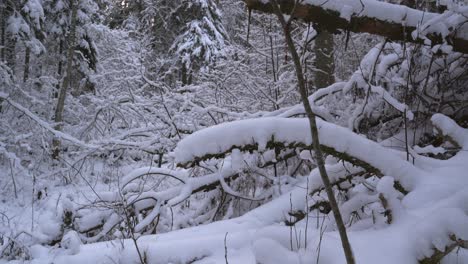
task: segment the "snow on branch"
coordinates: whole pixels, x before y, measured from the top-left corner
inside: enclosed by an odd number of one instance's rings
[[[324,97],[343,91],[346,86],[346,82],[337,82],[327,87],[319,89],[312,94],[308,98],[312,108],[313,113],[320,117],[329,122],[333,122],[335,119],[331,113],[323,106],[317,105],[316,101],[318,101]],[[273,112],[263,116],[268,116],[289,117],[297,116],[298,115],[305,114],[305,110],[302,104],[298,104],[293,106],[282,112],[279,113]]]
[[[468,29],[467,18],[464,9],[459,12],[447,11],[443,14],[425,12],[404,6],[371,0],[330,0],[326,1],[320,0],[307,0],[303,1],[285,0],[279,0],[283,12],[289,14],[293,12],[292,16],[315,24],[320,28],[332,32],[339,30],[348,30],[354,32],[366,32],[383,36],[391,40],[413,42],[434,45],[448,43],[453,46],[453,50],[464,53],[468,53],[468,37],[465,33]],[[243,0],[249,9],[270,13],[274,12],[270,1],[262,0]]]
[[[212,191],[220,187],[224,189],[227,187],[227,183],[239,176],[238,170],[234,170],[229,164],[225,164],[219,171],[198,177],[189,177],[188,171],[182,170],[173,170],[165,168],[146,167],[137,169],[131,172],[123,178],[120,190],[115,192],[101,193],[97,200],[93,204],[98,207],[102,207],[101,210],[89,212],[88,206],[79,209],[75,222],[80,233],[88,233],[100,230],[84,240],[88,242],[96,242],[112,231],[123,222],[126,221],[119,213],[123,210],[127,210],[131,212],[146,212],[145,216],[139,220],[135,228],[135,232],[146,232],[153,222],[160,214],[162,209],[166,207],[172,207],[184,201],[193,195],[199,193]],[[181,183],[163,190],[156,191],[146,188],[148,185],[148,181],[142,178],[147,176],[159,176],[172,178]],[[141,181],[139,185],[136,181]],[[231,192],[230,188],[227,192]]]
[[[56,137],[69,142],[84,149],[97,150],[111,150],[120,147],[132,149],[137,149],[151,153],[158,153],[157,145],[159,138],[150,137],[150,139],[145,141],[134,141],[127,139],[132,136],[132,133],[139,134],[152,131],[162,130],[163,126],[150,126],[143,128],[139,128],[134,130],[130,130],[123,134],[110,138],[86,142],[64,132],[54,129],[52,125],[33,113],[27,108],[14,101],[8,94],[0,92],[0,103],[3,101],[7,103],[17,110],[23,113],[41,127]]]
[[[187,175],[182,171],[178,171],[172,170],[166,168],[150,167],[142,167],[144,168],[139,168],[133,171],[123,178],[122,182],[122,186],[121,189],[123,190],[132,182],[144,176],[151,175],[158,175],[162,176],[171,177],[183,183],[185,183]]]
[[[232,150],[237,148],[243,151],[249,151],[270,149],[275,147],[307,149],[312,149],[312,143],[307,119],[267,118],[260,118],[231,122],[218,125],[196,132],[180,141],[175,150],[176,162],[183,167],[189,167],[193,166],[201,161],[213,158],[222,158]],[[418,169],[401,157],[397,152],[387,149],[379,144],[354,133],[342,127],[317,119],[322,150],[327,153],[356,165],[364,168],[369,172],[379,175],[391,175],[407,190],[412,190],[412,181],[409,175],[418,175]]]
[[[433,124],[439,132],[441,134],[449,138],[450,142],[457,146],[459,146],[466,150],[468,149],[468,129],[463,128],[458,125],[455,121],[448,117],[442,114],[436,114],[432,116],[431,120]]]
[[[4,100],[13,107],[17,109],[18,111],[22,112],[27,116],[36,122],[38,125],[52,133],[55,136],[62,139],[72,142],[72,143],[82,147],[94,149],[98,147],[97,146],[90,144],[84,142],[72,136],[57,130],[51,127],[48,123],[44,121],[36,115],[34,114],[26,108],[22,106],[10,99],[8,95],[3,93],[0,93],[0,99]]]

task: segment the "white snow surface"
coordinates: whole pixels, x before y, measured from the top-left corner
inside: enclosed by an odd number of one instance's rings
[[[348,233],[357,263],[363,264],[372,263],[418,263],[419,259],[430,256],[435,249],[442,250],[451,243],[449,235],[454,235],[459,239],[468,240],[468,178],[466,174],[468,167],[468,153],[464,150],[448,160],[432,160],[438,165],[437,169],[414,166],[408,163],[395,151],[387,149],[358,135],[354,135],[348,130],[319,120],[322,144],[361,158],[380,169],[385,175],[379,182],[376,189],[387,199],[396,220],[389,224],[376,225],[368,229],[349,229]],[[289,192],[239,217],[167,233],[141,237],[138,241],[138,246],[144,253],[149,263],[225,263],[226,257],[230,263],[345,263],[338,234],[333,228],[320,235],[320,231],[312,227],[307,228],[303,222],[298,223],[294,232],[282,223],[288,216],[287,211],[305,208],[307,191],[322,187],[319,173],[315,168],[308,178]],[[202,155],[226,151],[236,145],[258,143],[260,149],[265,148],[267,141],[273,136],[278,140],[288,143],[296,142],[311,143],[306,119],[265,118],[227,123],[197,132],[180,142],[175,152],[178,162],[187,162]],[[123,240],[79,245],[75,243],[65,251],[61,248],[47,249],[36,246],[32,250],[34,258],[28,263],[140,263],[132,240]],[[444,134],[450,136],[464,148],[468,145],[468,132],[443,115],[435,115],[432,120],[434,124]],[[412,179],[408,194],[403,197],[393,187],[394,180],[402,180],[401,175]],[[326,165],[332,183],[344,175],[342,163]],[[461,249],[457,255],[451,254],[443,263],[457,263],[467,252]],[[356,197],[353,203],[361,203],[375,199],[371,197]],[[423,165],[430,163],[430,158],[425,158]],[[307,232],[307,247],[304,239]]]

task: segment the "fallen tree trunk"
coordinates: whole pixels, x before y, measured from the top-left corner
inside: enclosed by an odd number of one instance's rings
[[[336,33],[340,30],[349,31],[359,33],[369,33],[379,35],[394,41],[401,41],[425,44],[426,40],[430,40],[432,46],[446,42],[453,46],[453,50],[468,54],[468,39],[460,33],[468,28],[465,17],[465,22],[461,22],[458,28],[452,28],[443,21],[435,21],[438,23],[443,23],[447,28],[450,33],[439,32],[432,29],[428,30],[417,27],[432,19],[442,16],[441,14],[426,12],[399,5],[380,2],[372,0],[365,1],[311,0],[307,1],[285,0],[279,0],[281,11],[298,19],[313,23],[315,27],[331,32]],[[244,0],[249,10],[255,10],[267,13],[275,13],[271,2],[262,0]],[[415,36],[413,32],[418,32]]]
[[[260,118],[226,123],[211,127],[197,132],[179,142],[175,150],[176,161],[179,167],[188,168],[192,167],[203,161],[214,158],[219,159],[226,157],[235,149],[245,152],[263,151],[269,149],[291,149],[308,150],[313,149],[307,119],[267,118]],[[418,175],[420,170],[401,157],[399,153],[388,149],[372,141],[362,137],[344,128],[318,119],[317,124],[319,130],[320,146],[323,152],[348,162],[356,166],[364,168],[368,172],[377,175],[394,175],[400,186],[396,186],[400,192],[405,194],[412,189],[414,175]]]
[[[419,264],[436,264],[441,262],[444,257],[451,253],[454,249],[459,248],[465,248],[465,250],[468,246],[468,241],[460,239],[458,239],[455,235],[451,235],[450,238],[452,241],[452,243],[446,246],[444,251],[442,251],[438,249],[434,249],[434,253],[429,257],[419,260]]]

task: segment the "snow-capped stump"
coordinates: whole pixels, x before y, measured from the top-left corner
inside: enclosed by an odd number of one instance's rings
[[[65,249],[68,254],[73,255],[78,254],[80,251],[80,247],[82,244],[82,242],[79,235],[76,231],[73,230],[69,230],[63,237],[60,243],[60,246]]]

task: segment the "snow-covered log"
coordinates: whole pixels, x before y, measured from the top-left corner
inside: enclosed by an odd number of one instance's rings
[[[450,11],[440,14],[421,11],[404,6],[371,0],[330,0],[326,1],[316,0],[297,1],[293,0],[278,0],[284,13],[299,19],[316,24],[318,28],[333,32],[340,30],[355,32],[364,32],[383,36],[391,40],[421,43],[433,45],[448,43],[453,46],[453,50],[464,53],[468,53],[468,37],[465,33],[468,27],[466,15],[466,9],[461,10],[461,13]],[[243,0],[249,9],[273,14],[272,1],[258,0]]]
[[[312,149],[312,144],[307,119],[299,118],[295,119],[279,118],[261,118],[256,119],[237,121],[218,125],[197,132],[181,140],[175,149],[176,161],[183,167],[189,167],[201,161],[213,158],[222,158],[234,149],[240,149],[244,151],[263,150],[277,147],[286,148]],[[404,159],[400,154],[352,132],[345,128],[318,119],[317,121],[322,151],[351,163],[377,175],[396,175],[400,191],[405,192],[412,189],[411,178],[404,175],[416,175],[418,169]]]

